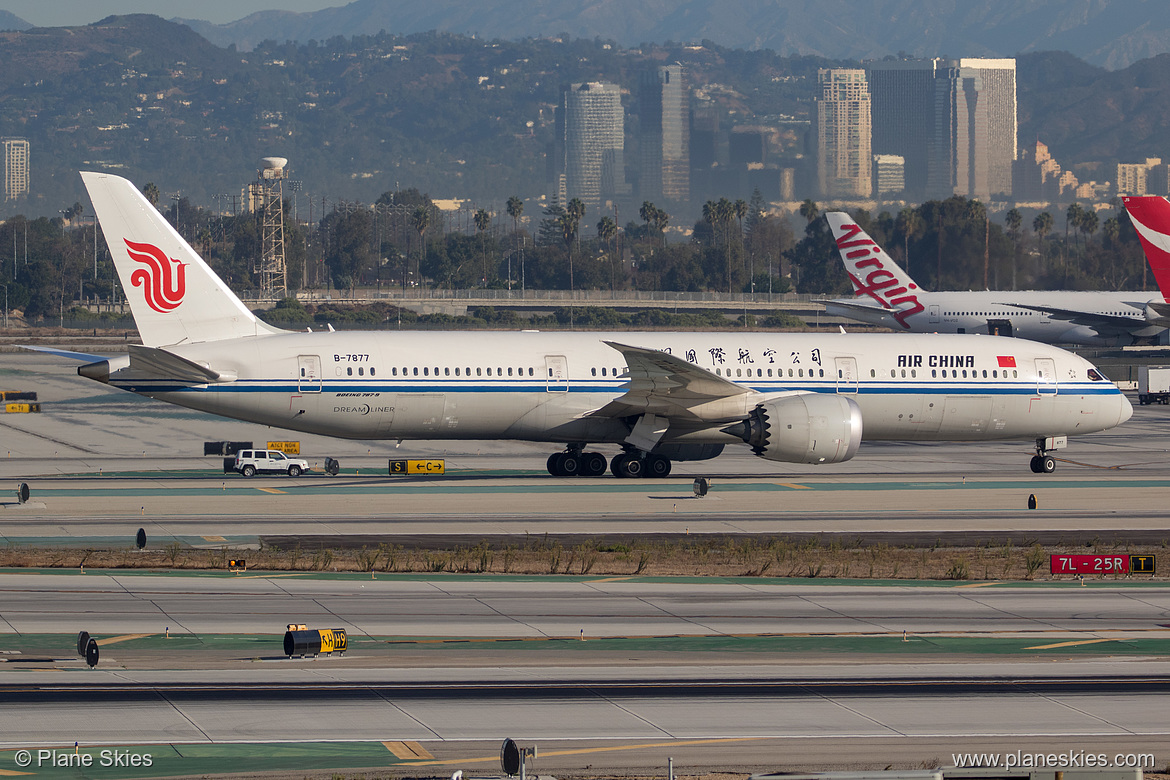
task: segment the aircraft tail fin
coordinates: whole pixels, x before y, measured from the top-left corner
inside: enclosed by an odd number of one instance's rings
[[[851,216],[843,212],[827,212],[825,216],[832,230],[837,248],[854,289],[855,298],[875,301],[884,308],[895,312],[894,316],[905,326],[904,318],[924,310],[916,295],[921,290],[910,276],[861,228]]]
[[[96,172],[82,172],[81,176],[91,199],[144,345],[153,347],[255,336],[283,332],[257,319],[131,182],[121,177]]]
[[[1123,197],[1123,202],[1138,235],[1146,257],[1165,301],[1170,302],[1170,202],[1160,196]]]

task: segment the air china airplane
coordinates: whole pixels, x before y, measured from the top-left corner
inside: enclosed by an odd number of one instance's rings
[[[1063,291],[985,291],[929,292],[921,289],[856,223],[852,217],[842,212],[825,213],[856,296],[850,300],[823,300],[827,313],[869,323],[916,333],[982,333],[1023,338],[1040,342],[1100,346],[1128,346],[1140,340],[1168,342],[1170,318],[1163,313],[1170,308],[1162,296],[1147,292]],[[1170,274],[1170,255],[1154,268],[1157,279]]]
[[[112,358],[57,352],[91,362],[78,368],[79,375],[169,403],[280,428],[355,439],[505,439],[555,443],[565,448],[547,459],[550,474],[601,476],[608,466],[617,477],[666,477],[673,461],[715,458],[728,444],[748,444],[756,455],[773,461],[818,464],[852,459],[863,440],[1036,440],[1035,472],[1052,472],[1056,463],[1048,451],[1065,445],[1067,435],[1105,430],[1129,419],[1133,409],[1121,392],[1088,362],[1061,349],[1026,341],[952,336],[744,333],[288,332],[266,324],[254,316],[128,180],[107,174],[82,173],[144,343]],[[621,449],[611,461],[592,445]]]

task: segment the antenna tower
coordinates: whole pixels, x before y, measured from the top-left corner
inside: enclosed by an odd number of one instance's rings
[[[287,158],[267,157],[262,159],[257,180],[253,187],[254,202],[261,215],[262,251],[259,272],[261,289],[264,297],[283,298],[287,296],[287,280],[284,241],[283,198],[283,183],[286,177]]]

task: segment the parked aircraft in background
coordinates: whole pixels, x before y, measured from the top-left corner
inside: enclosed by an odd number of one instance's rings
[[[1122,199],[1131,221],[1137,233],[1147,260],[1161,291],[1170,291],[1170,203],[1162,196],[1130,196]],[[1150,301],[1149,310],[1164,325],[1170,327],[1170,304],[1165,301]]]
[[[854,299],[823,301],[828,313],[872,324],[917,333],[979,333],[1023,338],[1053,344],[1071,344],[1095,346],[1126,346],[1142,341],[1167,342],[1169,320],[1158,310],[1167,307],[1163,295],[1146,292],[1069,291],[981,291],[931,292],[923,290],[846,212],[828,212],[826,216],[855,292]]]
[[[667,476],[673,461],[715,458],[728,444],[748,444],[756,455],[773,461],[818,464],[852,459],[863,440],[1036,440],[1032,471],[1051,472],[1056,465],[1048,450],[1065,445],[1067,435],[1104,430],[1127,420],[1133,409],[1122,393],[1086,360],[1055,347],[1019,340],[942,336],[756,333],[288,332],[256,318],[129,181],[111,174],[82,173],[144,344],[113,358],[72,354],[93,361],[78,368],[80,375],[173,404],[276,427],[354,439],[507,439],[555,443],[564,448],[547,459],[550,474],[601,476],[608,466],[617,477]],[[593,448],[596,444],[619,450],[611,459]]]

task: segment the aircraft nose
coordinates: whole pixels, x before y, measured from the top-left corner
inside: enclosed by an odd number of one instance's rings
[[[1118,424],[1121,424],[1127,421],[1132,417],[1133,411],[1132,405],[1128,398],[1122,393],[1118,393],[1121,400],[1121,406],[1119,410],[1119,415]]]

